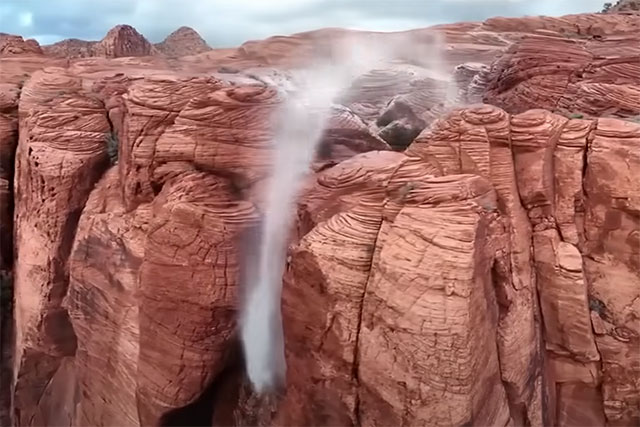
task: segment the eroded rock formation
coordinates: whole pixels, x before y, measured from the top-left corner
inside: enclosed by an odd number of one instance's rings
[[[0,55],[36,54],[41,54],[43,53],[41,48],[37,41],[33,39],[29,39],[25,40],[20,36],[3,33],[0,33]]]
[[[286,68],[326,45],[327,30],[248,43],[233,52],[206,51],[171,70],[158,58],[60,60],[35,52],[0,57],[0,179],[2,270],[15,274],[15,344],[12,368],[13,422],[19,425],[496,425],[567,426],[634,425],[640,422],[640,199],[640,124],[622,118],[637,114],[634,30],[640,23],[629,15],[578,15],[561,18],[499,19],[440,28],[451,48],[442,54],[443,71],[428,73],[430,65],[390,66],[359,79],[332,112],[298,205],[283,283],[282,307],[288,370],[286,390],[266,399],[251,393],[237,350],[237,314],[241,291],[242,237],[259,223],[270,171],[273,132],[271,116],[283,100],[273,84],[286,77],[264,65]],[[123,26],[101,45],[101,57],[148,55],[155,49]],[[483,98],[504,107],[476,105],[450,109]],[[6,246],[13,234],[16,258]],[[433,42],[432,31],[415,37]]]
[[[494,64],[492,72],[493,77],[483,101],[503,107],[514,114],[533,108],[541,108],[566,114],[573,114],[578,117],[591,117],[608,116],[631,117],[640,115],[640,90],[638,78],[640,71],[637,58],[640,54],[640,44],[637,34],[628,36],[608,37],[603,40],[588,40],[543,36],[530,36],[513,45],[503,57]]]
[[[104,38],[99,41],[88,41],[76,39],[66,39],[44,47],[43,52],[54,57],[71,58],[101,57],[112,58],[142,56],[152,55],[156,50],[151,43],[133,27],[128,25],[117,25],[108,31]]]
[[[169,35],[160,43],[154,44],[154,47],[160,52],[170,57],[179,57],[189,55],[196,55],[211,50],[204,39],[192,28],[183,26],[178,29]]]

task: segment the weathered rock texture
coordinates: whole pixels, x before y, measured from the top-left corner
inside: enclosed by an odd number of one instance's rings
[[[109,58],[132,57],[152,55],[155,51],[153,45],[142,35],[134,28],[128,25],[117,25],[107,32],[104,38],[99,41],[88,41],[76,39],[66,39],[43,48],[45,54],[55,57],[70,58],[103,57]]]
[[[103,56],[109,58],[127,57],[136,56],[145,56],[151,54],[153,47],[145,38],[132,27],[128,25],[118,25],[110,30],[102,40],[93,47],[94,54],[97,56]]]
[[[612,6],[610,2],[609,5],[610,7],[607,8],[605,3],[605,12],[612,13],[618,13],[622,12],[633,13],[640,13],[640,2],[636,0],[619,0],[614,4]]]
[[[0,55],[36,54],[42,54],[43,52],[37,41],[33,39],[29,39],[25,40],[20,36],[3,33],[0,33]]]
[[[212,50],[196,31],[188,27],[181,27],[166,37],[162,42],[152,44],[132,27],[127,25],[118,25],[110,30],[101,41],[89,41],[77,39],[66,39],[49,45],[43,46],[40,52],[53,57],[66,58],[72,58],[105,57],[109,58],[128,57],[136,57],[153,55],[158,56],[166,56],[172,58],[199,54]]]
[[[63,69],[50,69],[32,76],[23,89],[19,105],[20,123],[20,138],[16,155],[15,200],[15,244],[17,248],[17,261],[14,269],[16,338],[14,363],[16,420],[18,424],[42,424],[59,414],[50,414],[57,406],[40,397],[48,395],[58,399],[60,392],[51,392],[68,379],[63,375],[57,375],[72,359],[76,350],[76,339],[66,311],[61,304],[67,291],[68,279],[68,259],[79,218],[90,192],[106,166],[104,136],[109,128],[103,104],[82,90],[81,79],[66,73]]]
[[[478,107],[457,113],[422,134],[407,151],[432,162],[446,173],[475,172],[490,178],[499,195],[504,194],[498,205],[510,218],[512,252],[519,253],[536,286],[523,293],[523,287],[507,288],[503,309],[505,319],[518,312],[532,319],[537,310],[532,310],[537,292],[543,331],[544,363],[550,371],[546,378],[547,400],[558,425],[602,425],[605,421],[613,425],[630,425],[638,422],[640,411],[637,398],[639,388],[640,330],[637,322],[640,285],[640,270],[638,266],[640,219],[631,186],[638,186],[637,163],[638,124],[615,119],[571,120],[540,110],[533,110],[502,121],[503,134],[511,139],[496,139],[496,117],[506,116],[493,107]],[[522,326],[531,323],[521,318],[515,318],[504,324],[506,331],[514,327],[519,330],[499,335],[499,347],[506,349],[500,358],[504,380],[507,364],[525,362],[517,371],[521,376],[526,365],[533,369],[534,377],[541,375],[540,354],[526,361],[521,358],[521,348],[535,348],[536,334],[523,334]],[[527,276],[512,254],[511,266],[520,281]],[[515,178],[516,187],[511,179],[509,191],[501,190],[509,173]],[[515,343],[507,339],[510,335],[522,339],[529,335],[529,342]],[[511,148],[506,157],[499,155],[498,146],[508,147],[510,141]],[[507,198],[509,193],[517,195],[515,207]],[[518,310],[518,300],[523,298],[525,309]],[[526,235],[519,247],[517,235]]]
[[[533,108],[543,108],[564,114],[588,117],[609,116],[627,117],[640,115],[640,67],[638,59],[640,55],[640,39],[636,33],[632,35],[601,38],[598,34],[598,40],[590,40],[544,36],[529,36],[512,46],[504,56],[493,65],[492,77],[483,101],[502,107],[515,114]]]
[[[153,56],[156,49],[130,27],[119,26],[95,48],[101,57],[67,61],[35,52],[3,52],[0,62],[0,236],[3,246],[1,269],[15,273],[15,338],[12,367],[13,421],[19,425],[492,425],[569,426],[634,425],[640,422],[640,180],[640,124],[627,120],[591,116],[631,116],[637,111],[637,16],[611,14],[549,18],[497,19],[410,32],[415,41],[431,47],[437,30],[449,47],[432,63],[393,63],[361,77],[333,110],[297,207],[285,274],[282,299],[288,384],[280,396],[254,396],[246,383],[237,349],[237,314],[241,293],[242,239],[260,222],[272,158],[272,118],[283,98],[271,83],[285,78],[280,72],[330,48],[329,40],[356,36],[350,31],[325,30],[247,43],[236,50],[205,52],[172,62]],[[451,110],[451,106],[484,98],[503,106],[477,105]],[[14,235],[15,257],[3,245]]]
[[[49,45],[45,45],[42,49],[45,54],[50,56],[64,58],[85,58],[94,56],[94,46],[99,42],[95,41],[88,41],[77,39],[66,39]]]
[[[170,57],[177,57],[189,55],[196,55],[211,50],[204,39],[193,29],[189,27],[181,27],[168,36],[160,43],[154,44],[154,47],[160,52]]]

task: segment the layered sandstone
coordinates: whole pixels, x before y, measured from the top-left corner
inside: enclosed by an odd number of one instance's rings
[[[607,116],[630,117],[640,115],[640,86],[637,77],[640,73],[640,66],[637,59],[640,54],[640,40],[636,33],[632,35],[600,37],[596,40],[569,39],[552,36],[530,36],[515,44],[492,66],[490,82],[483,101],[502,107],[512,113],[518,113],[533,108],[541,108],[577,117],[592,117]]]
[[[151,54],[153,50],[153,46],[147,41],[145,37],[136,31],[136,29],[128,25],[117,25],[109,31],[103,39],[93,47],[93,51],[96,56],[103,56],[109,58],[127,57],[136,56],[145,56]]]
[[[20,36],[3,33],[0,33],[0,55],[11,55],[34,54],[38,55],[44,53],[36,40],[32,39],[24,39]]]
[[[132,26],[126,25],[117,25],[108,31],[104,38],[99,41],[88,41],[76,39],[67,39],[43,47],[44,53],[53,57],[68,58],[104,57],[111,58],[146,56],[153,54],[155,50],[152,44]]]
[[[61,58],[73,58],[104,57],[111,58],[156,55],[165,56],[173,58],[190,55],[196,55],[212,50],[202,38],[194,29],[187,27],[181,27],[166,37],[162,42],[152,44],[133,27],[126,25],[118,25],[110,30],[101,41],[90,41],[73,38],[60,41],[43,47],[41,52],[49,56]]]
[[[58,393],[51,393],[60,384],[66,384],[67,375],[55,374],[66,370],[76,351],[76,337],[69,321],[68,313],[62,306],[62,301],[67,292],[68,278],[67,258],[71,249],[79,217],[95,182],[99,179],[107,162],[103,137],[109,128],[103,105],[82,89],[81,79],[68,74],[62,69],[50,69],[33,76],[23,88],[19,105],[20,120],[18,149],[16,153],[15,190],[15,241],[18,261],[14,267],[16,341],[14,350],[15,406],[20,409],[16,414],[17,424],[41,424],[55,415],[48,412],[58,407],[42,397],[58,398]]]
[[[485,255],[475,252],[473,241],[489,232],[489,223],[497,219],[480,206],[495,204],[495,195],[486,181],[474,176],[432,177],[433,168],[394,152],[359,155],[317,176],[317,190],[310,190],[305,211],[317,225],[291,249],[283,297],[283,310],[289,378],[286,396],[276,419],[275,424],[342,425],[353,423],[367,425],[398,425],[402,423],[442,425],[477,423],[482,425],[505,424],[509,418],[504,388],[500,384],[495,338],[497,322],[497,309],[487,269],[495,252],[489,244]],[[437,261],[429,252],[441,250],[437,225],[443,226],[454,215],[458,221],[458,234],[445,238],[442,244],[451,246],[453,264],[467,266],[449,282],[435,273],[445,270],[446,256]],[[478,381],[496,386],[489,391],[491,406],[480,402],[474,390]],[[453,354],[482,354],[487,359],[478,365],[470,358],[456,359]],[[464,322],[484,324],[473,333]],[[457,241],[466,242],[468,250],[456,251]],[[454,305],[447,309],[443,303],[456,294]],[[316,301],[311,312],[303,308],[310,299]],[[396,288],[393,283],[405,283],[407,288]],[[474,313],[458,319],[457,314]],[[439,354],[432,360],[427,354]],[[449,330],[456,323],[460,329]],[[457,374],[451,375],[454,363]]]
[[[94,48],[98,41],[89,41],[77,39],[67,39],[48,45],[43,46],[43,50],[46,55],[54,57],[67,58],[82,58],[94,56]]]
[[[638,215],[629,189],[638,183],[633,164],[637,163],[635,144],[640,126],[623,120],[601,119],[595,121],[571,120],[539,110],[513,116],[503,126],[510,128],[511,151],[507,159],[508,170],[515,172],[510,191],[518,194],[522,204],[516,217],[511,212],[512,241],[521,226],[528,237],[522,247],[535,281],[538,303],[528,293],[525,312],[538,316],[530,307],[539,303],[545,356],[547,391],[558,425],[600,425],[605,422],[615,425],[629,425],[638,421],[640,410],[636,398],[639,389],[637,368],[640,358],[638,325],[633,323],[639,307],[634,306],[640,287],[640,272],[637,266],[639,246],[635,238],[639,229]],[[447,173],[478,171],[489,175],[499,194],[503,173],[497,173],[498,152],[492,149],[491,133],[486,126],[494,122],[495,108],[480,107],[457,113],[447,120],[440,121],[419,137],[408,151],[431,161]],[[501,365],[510,361],[521,344],[501,357]],[[622,317],[615,317],[607,311],[610,303]],[[507,293],[506,315],[514,308]],[[489,150],[480,148],[489,138]],[[612,180],[618,183],[615,188],[606,184]],[[522,321],[511,321],[510,325],[523,325]],[[623,157],[627,163],[624,167],[619,163]],[[498,202],[506,212],[507,204]],[[529,256],[529,240],[533,251]],[[621,288],[611,286],[615,281]]]
[[[273,120],[284,97],[273,84],[287,81],[282,71],[253,67],[271,63],[283,68],[327,47],[332,29],[250,43],[231,53],[206,52],[182,61],[173,69],[156,57],[64,61],[31,54],[2,56],[0,66],[0,184],[15,190],[15,232],[8,208],[0,218],[4,240],[15,233],[16,264],[5,255],[3,268],[15,272],[14,422],[21,425],[201,425],[212,422],[217,425],[632,425],[639,422],[640,210],[638,203],[640,126],[633,121],[589,116],[629,116],[635,109],[634,21],[627,17],[580,15],[560,18],[499,19],[440,28],[451,48],[443,53],[444,68],[431,72],[433,63],[387,65],[360,78],[332,111],[297,209],[285,273],[282,306],[288,374],[284,394],[266,402],[250,392],[237,351],[237,312],[241,297],[240,266],[247,254],[238,243],[260,221],[273,153]],[[133,34],[121,28],[100,55],[148,55],[145,43],[119,43]],[[510,111],[483,104],[446,112],[454,104],[478,100],[488,86],[488,96]],[[525,31],[539,35],[524,37],[490,67],[489,61]],[[431,31],[413,35],[427,47],[434,41]],[[16,144],[16,174],[12,183],[10,157]]]
[[[194,55],[209,51],[211,48],[201,36],[192,28],[183,26],[173,32],[165,38],[162,42],[154,44],[154,47],[161,53],[170,57],[179,57],[189,55]]]

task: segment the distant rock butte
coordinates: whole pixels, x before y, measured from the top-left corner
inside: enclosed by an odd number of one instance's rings
[[[66,39],[50,45],[46,45],[42,47],[43,50],[46,55],[62,58],[85,58],[94,56],[93,48],[99,42],[95,41],[88,41],[77,39]]]
[[[30,39],[25,40],[20,36],[3,33],[0,33],[0,55],[38,54],[42,54],[43,52],[39,44],[36,40]]]
[[[0,273],[13,275],[15,292],[13,362],[4,361],[0,403],[12,389],[14,425],[336,425],[388,426],[403,425],[625,426],[640,424],[640,198],[640,85],[639,76],[640,17],[628,14],[588,14],[553,18],[504,18],[411,31],[417,53],[429,46],[437,30],[446,46],[435,61],[392,63],[361,76],[334,107],[295,209],[282,293],[288,384],[279,396],[257,396],[250,391],[239,352],[237,323],[246,235],[254,231],[263,215],[272,162],[273,114],[284,99],[273,83],[287,81],[287,68],[301,65],[342,37],[368,37],[367,33],[329,29],[245,43],[237,49],[205,50],[197,34],[184,27],[155,47],[130,26],[117,26],[100,42],[69,41],[42,49],[18,36],[0,35],[0,179]],[[115,164],[108,154],[115,142],[118,155]],[[166,59],[189,51],[180,61]],[[9,424],[0,410],[0,424]]]
[[[156,52],[150,42],[134,28],[128,25],[117,25],[109,31],[101,41],[88,41],[76,39],[66,39],[43,48],[45,54],[57,57],[74,59],[77,58],[98,57],[113,58],[126,57],[147,56],[152,55]]]
[[[177,57],[200,54],[211,49],[198,33],[190,27],[181,27],[172,33],[160,43],[152,44],[134,28],[128,25],[118,25],[109,31],[101,41],[88,41],[76,39],[66,39],[51,45],[44,46],[43,50],[46,55],[62,58],[71,58],[104,57],[111,58],[145,56],[153,55],[158,56]]]
[[[101,56],[109,58],[113,58],[137,56],[146,56],[152,54],[153,50],[151,43],[134,28],[128,25],[118,25],[110,30],[104,38],[100,42],[93,46],[93,51],[95,56]]]
[[[160,52],[170,57],[176,57],[199,54],[211,50],[205,40],[192,28],[183,26],[166,37],[163,42],[154,44],[154,47]]]

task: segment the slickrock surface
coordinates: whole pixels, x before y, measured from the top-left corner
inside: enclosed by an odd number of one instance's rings
[[[602,384],[606,418],[620,425],[637,423],[640,417],[640,326],[638,313],[640,309],[640,208],[638,196],[640,161],[638,146],[640,142],[640,124],[606,119],[599,119],[587,152],[587,163],[583,187],[586,195],[584,229],[585,227],[584,267],[589,285],[590,306],[594,307],[592,315],[597,345],[603,361]]]
[[[192,28],[183,26],[178,29],[165,38],[161,43],[154,44],[154,47],[160,52],[170,57],[179,57],[189,55],[196,55],[211,50],[204,39]]]
[[[640,55],[640,39],[637,31],[634,35],[607,36],[602,40],[588,40],[543,36],[530,36],[515,44],[493,66],[491,72],[492,77],[483,101],[502,107],[512,113],[518,113],[533,108],[542,108],[564,114],[573,114],[586,117],[613,116],[627,117],[640,115],[640,67],[638,59]]]
[[[485,236],[487,223],[495,220],[479,206],[495,204],[495,196],[489,183],[476,176],[431,177],[434,170],[427,165],[398,154],[380,152],[360,155],[318,175],[316,187],[309,192],[305,210],[317,224],[291,250],[283,297],[283,310],[289,378],[287,394],[274,422],[279,425],[341,425],[352,423],[375,425],[423,424],[444,425],[471,423],[482,425],[506,424],[509,417],[504,389],[500,381],[495,343],[497,308],[488,272],[492,262],[475,251],[474,239]],[[469,270],[459,269],[460,278],[443,279],[435,272],[447,270],[429,252],[442,250],[441,245],[449,245],[454,254],[450,261]],[[444,237],[439,243],[437,223],[444,228],[454,215],[459,221],[459,235]],[[478,382],[491,382],[495,388],[487,391],[491,405],[474,396]],[[459,329],[450,330],[450,317],[470,311],[477,313],[453,321]],[[470,353],[486,355],[487,359],[476,365]],[[472,332],[465,322],[486,325]],[[488,244],[486,254],[491,258],[496,252]],[[470,357],[460,360],[455,356],[467,351]],[[458,248],[458,239],[468,246],[466,251]],[[429,364],[427,354],[439,354]],[[396,288],[399,283],[406,283],[408,288]],[[437,352],[427,350],[441,346]],[[312,307],[304,302],[314,300]]]
[[[12,341],[13,421],[16,425],[494,425],[567,426],[636,425],[640,420],[640,125],[632,119],[638,112],[638,16],[621,14],[595,14],[550,18],[494,19],[387,35],[400,41],[410,35],[422,52],[439,37],[445,45],[427,61],[413,63],[409,53],[366,74],[335,104],[297,205],[282,290],[288,387],[273,396],[254,396],[244,374],[237,333],[245,237],[261,220],[273,153],[273,118],[283,101],[288,69],[318,55],[333,56],[331,40],[362,36],[352,31],[329,29],[247,43],[237,49],[212,50],[175,60],[166,58],[130,26],[118,26],[97,45],[70,44],[59,49],[4,48],[0,55],[0,270],[14,272],[16,339]],[[34,46],[15,38],[0,36],[1,46]],[[485,99],[497,105],[465,105]]]
[[[24,39],[20,36],[3,33],[0,32],[0,55],[40,54],[44,53],[37,41],[33,39]]]

